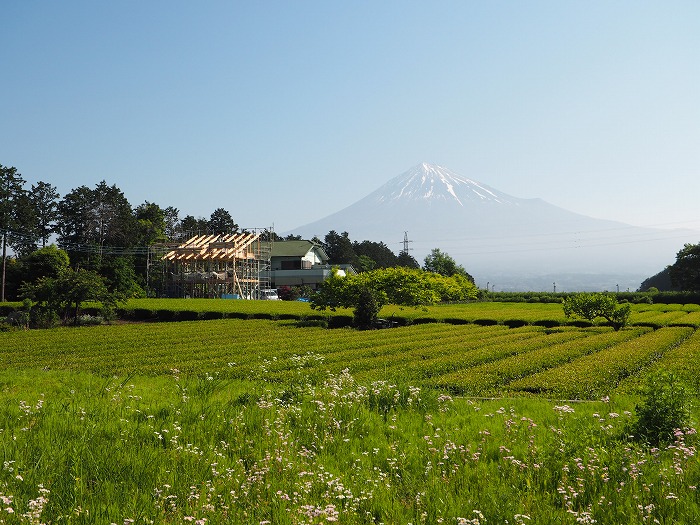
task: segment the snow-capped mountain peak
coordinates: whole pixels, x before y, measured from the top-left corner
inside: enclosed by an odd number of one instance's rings
[[[461,176],[444,167],[423,162],[391,180],[371,195],[378,202],[407,201],[438,201],[451,202],[463,207],[469,202],[490,202],[512,204],[516,199],[476,181]]]

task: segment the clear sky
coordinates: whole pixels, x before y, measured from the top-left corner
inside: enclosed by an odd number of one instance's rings
[[[346,207],[421,161],[435,163],[517,197],[536,197],[583,214],[645,226],[700,227],[700,2],[692,1],[374,1],[115,1],[4,1],[0,6],[0,165],[15,166],[29,183],[41,180],[55,184],[62,195],[81,185],[95,186],[102,179],[121,188],[133,206],[148,201],[180,209],[180,215],[209,216],[214,209],[224,206],[243,227],[273,226],[282,233]]]

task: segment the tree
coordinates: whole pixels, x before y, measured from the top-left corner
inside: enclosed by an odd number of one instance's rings
[[[655,275],[644,280],[640,285],[638,292],[648,292],[652,287],[660,291],[681,291],[678,287],[673,285],[670,276],[670,265],[663,270]]]
[[[68,251],[73,264],[85,264],[97,268],[101,265],[103,256],[112,247],[130,247],[136,243],[136,220],[128,200],[116,185],[109,186],[102,180],[93,190],[85,186],[81,186],[66,194],[58,205],[59,217],[58,240],[60,246]]]
[[[167,240],[172,240],[176,239],[180,222],[179,215],[179,209],[169,206],[164,209],[164,216],[165,228],[164,232]]]
[[[9,236],[14,231],[19,230],[16,209],[18,199],[22,196],[24,191],[23,186],[25,182],[15,167],[7,167],[0,165],[0,234],[2,237],[2,279],[0,295],[0,302],[5,302],[5,288],[7,253],[7,248],[9,240]]]
[[[340,277],[337,272],[323,282],[316,294],[312,297],[311,308],[319,310],[345,308],[354,308],[355,325],[360,329],[372,328],[376,323],[378,313],[383,305],[391,303],[399,305],[416,307],[434,304],[441,301],[475,299],[478,291],[474,285],[462,276],[447,277],[418,269],[398,268],[386,268]]]
[[[671,281],[674,287],[684,291],[691,291],[696,292],[700,291],[700,244],[691,244],[687,243],[677,254],[675,263],[668,268]]]
[[[32,204],[36,214],[36,226],[38,234],[42,244],[42,248],[46,246],[51,235],[56,232],[56,222],[58,218],[58,200],[60,196],[55,187],[48,183],[40,181],[36,184],[32,185],[30,196]]]
[[[112,306],[118,299],[108,292],[104,279],[95,272],[83,269],[75,270],[68,268],[56,277],[43,277],[33,284],[25,283],[20,290],[21,297],[34,301],[39,308],[47,310],[60,316],[64,324],[68,324],[72,320],[74,324],[78,324],[81,305],[88,300],[101,303],[105,306]]]
[[[28,192],[22,190],[15,198],[12,221],[17,226],[8,233],[8,245],[12,248],[16,255],[21,257],[30,253],[36,249],[40,236],[38,228],[38,220],[36,212]]]
[[[461,275],[474,283],[473,277],[460,265],[458,265],[454,259],[446,253],[443,253],[439,248],[434,248],[424,261],[424,269],[444,276],[450,277],[457,274]]]
[[[587,293],[583,292],[570,295],[563,300],[563,306],[565,317],[579,317],[592,321],[598,317],[602,317],[611,324],[616,331],[627,325],[631,312],[631,306],[628,304],[619,304],[613,295],[601,293]]]
[[[57,207],[59,218],[57,226],[58,246],[67,251],[73,264],[78,264],[89,259],[88,245],[94,243],[91,233],[92,229],[92,222],[90,210],[93,203],[93,194],[89,187],[83,185],[70,191],[59,202]]]
[[[115,257],[107,260],[101,267],[100,272],[104,279],[108,291],[112,294],[114,298],[123,301],[136,297],[145,297],[144,291],[138,283],[133,261],[131,258],[123,257]]]
[[[65,251],[58,249],[54,244],[46,247],[38,249],[25,257],[21,259],[23,281],[29,283],[33,283],[44,277],[55,278],[68,269],[70,263],[68,254]]]
[[[376,268],[377,264],[375,260],[370,257],[366,255],[360,255],[358,258],[358,266],[357,271],[364,272],[372,270]]]
[[[147,201],[137,206],[134,212],[136,223],[136,236],[137,240],[136,244],[140,246],[147,246],[159,242],[164,242],[167,240],[166,233],[166,213],[159,205]]]
[[[239,228],[228,211],[222,208],[217,208],[211,215],[208,224],[208,229],[210,233],[223,235],[226,234],[236,233]]]
[[[209,224],[207,220],[203,218],[196,218],[191,215],[187,215],[180,221],[179,230],[181,239],[185,240],[195,235],[201,235],[209,232]]]
[[[347,232],[339,234],[332,229],[324,238],[323,246],[324,250],[328,256],[331,264],[350,264],[355,267],[359,267],[357,255],[354,250],[352,242]]]
[[[373,267],[380,268],[386,268],[396,266],[398,258],[383,242],[376,242],[365,240],[359,243],[354,241],[352,244],[353,250],[360,259],[364,256],[375,262]]]
[[[417,269],[419,269],[420,265],[417,260],[406,251],[402,250],[398,255],[396,265],[402,267]]]
[[[136,223],[132,208],[122,191],[115,185],[110,186],[103,180],[93,190],[94,203],[91,209],[95,237],[100,249],[100,256],[105,246],[114,247],[126,247],[135,245]]]

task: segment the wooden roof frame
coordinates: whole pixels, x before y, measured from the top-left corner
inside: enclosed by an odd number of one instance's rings
[[[245,233],[202,235],[195,236],[163,256],[164,260],[188,262],[201,261],[231,261],[255,258],[255,253],[248,248],[259,238],[260,234],[243,232]]]

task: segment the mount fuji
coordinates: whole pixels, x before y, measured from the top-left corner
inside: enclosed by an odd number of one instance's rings
[[[552,290],[554,285],[558,291],[637,289],[642,281],[674,262],[677,251],[687,242],[692,242],[699,236],[698,232],[644,228],[578,214],[537,199],[525,199],[514,197],[475,180],[461,176],[444,167],[423,163],[394,178],[361,200],[329,216],[286,233],[323,239],[329,231],[347,232],[352,240],[383,242],[395,252],[400,251],[406,233],[411,253],[420,263],[434,247],[446,252],[475,277],[478,285],[494,284],[501,290]]]

